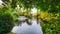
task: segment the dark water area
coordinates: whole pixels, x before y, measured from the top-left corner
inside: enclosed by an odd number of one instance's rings
[[[25,22],[22,22],[22,24],[19,24],[17,27],[17,25],[13,27],[12,32],[16,34],[43,34],[42,29],[39,22],[37,25],[37,21],[35,19],[31,19],[30,22],[30,26],[29,23]]]

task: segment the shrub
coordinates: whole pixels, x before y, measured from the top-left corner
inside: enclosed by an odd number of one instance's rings
[[[0,8],[0,34],[5,34],[11,31],[11,30],[14,25],[14,20],[13,15],[10,9],[5,9],[5,10],[2,8]]]

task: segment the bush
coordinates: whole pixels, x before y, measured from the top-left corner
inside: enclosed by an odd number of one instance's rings
[[[41,18],[42,23],[41,21],[41,23],[42,29],[44,34],[59,34],[60,32],[60,14],[59,13],[55,14],[50,14],[52,13],[48,14],[48,16],[43,19]]]
[[[11,30],[14,25],[14,21],[13,14],[12,14],[10,9],[5,9],[5,10],[2,8],[0,8],[0,34],[5,34],[11,31]]]

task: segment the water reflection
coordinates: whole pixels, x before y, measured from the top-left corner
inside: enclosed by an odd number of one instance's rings
[[[30,19],[26,18],[28,19],[24,19],[28,21],[23,22],[20,24],[19,25],[19,26],[14,26],[12,30],[13,33],[20,34],[43,34],[42,29],[39,22],[37,25],[37,22],[34,18]],[[21,17],[19,17],[20,22],[22,19],[25,20]],[[24,16],[24,18],[25,18],[25,17]],[[20,18],[21,18],[21,19],[20,20]],[[21,25],[22,26],[20,26],[20,25]]]

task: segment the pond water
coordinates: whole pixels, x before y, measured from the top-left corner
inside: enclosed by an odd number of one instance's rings
[[[29,20],[30,22],[30,26],[29,23],[25,22],[27,21],[23,22],[17,26],[17,25],[13,27],[12,32],[16,34],[43,34],[42,29],[39,22],[38,24],[37,21],[33,18]],[[19,19],[21,18],[21,20],[25,18],[22,17],[22,19],[20,16]]]

